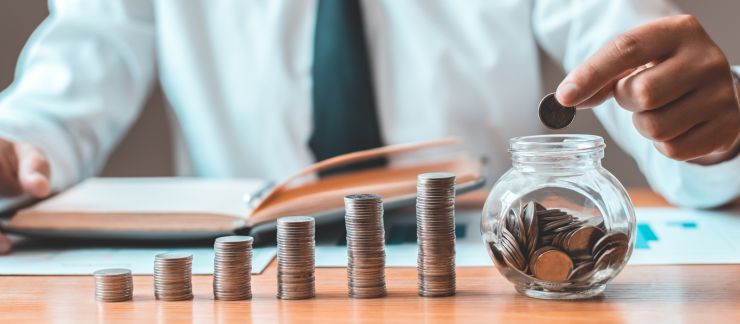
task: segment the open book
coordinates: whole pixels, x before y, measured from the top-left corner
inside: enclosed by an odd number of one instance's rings
[[[356,193],[376,193],[384,197],[385,209],[413,205],[415,199],[417,174],[428,172],[452,172],[456,174],[458,194],[481,187],[484,183],[480,162],[461,150],[459,141],[451,138],[436,141],[389,146],[338,156],[312,165],[293,176],[278,183],[241,179],[165,178],[93,178],[55,196],[17,212],[4,227],[9,232],[32,235],[127,239],[207,238],[233,233],[253,233],[274,230],[275,222],[279,217],[294,215],[308,215],[316,217],[317,223],[330,222],[343,217],[343,196]],[[387,157],[391,162],[388,166],[317,177],[319,171],[378,158],[382,156]]]

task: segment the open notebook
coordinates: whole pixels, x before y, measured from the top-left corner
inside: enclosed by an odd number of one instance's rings
[[[276,218],[292,215],[310,215],[316,217],[317,224],[333,221],[343,216],[343,196],[355,193],[376,193],[383,196],[386,209],[413,204],[415,200],[416,175],[427,172],[452,172],[456,174],[458,194],[481,187],[484,183],[480,161],[463,152],[459,140],[445,139],[436,141],[390,146],[338,156],[312,165],[293,176],[278,183],[240,179],[166,178],[93,178],[55,196],[16,213],[4,227],[9,232],[34,235],[118,239],[137,239],[209,238],[231,233],[250,233],[257,236],[261,232],[273,232]],[[386,155],[392,162],[389,166],[337,174],[319,178],[315,175],[320,171],[377,158]]]

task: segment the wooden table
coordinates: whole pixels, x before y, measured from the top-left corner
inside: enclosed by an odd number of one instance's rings
[[[314,300],[284,301],[276,299],[275,263],[261,275],[253,277],[253,300],[237,302],[213,301],[210,276],[194,276],[195,300],[182,302],[163,302],[154,300],[151,276],[135,276],[134,302],[114,303],[98,303],[93,300],[93,279],[88,276],[57,277],[11,276],[0,277],[0,323],[28,323],[51,322],[67,323],[108,322],[164,323],[183,322],[214,323],[247,322],[372,322],[430,322],[449,321],[486,323],[520,321],[554,322],[695,322],[712,323],[729,322],[740,323],[740,265],[694,266],[628,266],[607,288],[606,292],[596,299],[577,301],[549,301],[533,299],[517,294],[512,287],[493,267],[457,269],[458,295],[447,298],[421,298],[416,295],[416,271],[412,268],[389,268],[387,272],[388,298],[357,301],[347,298],[345,268],[317,269],[317,296]],[[667,204],[650,191],[636,190],[632,195],[637,206],[659,206]]]

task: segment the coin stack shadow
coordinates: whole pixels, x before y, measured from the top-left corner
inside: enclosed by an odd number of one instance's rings
[[[560,283],[569,281],[575,283],[587,281],[596,272],[617,265],[621,265],[627,255],[629,238],[625,233],[618,231],[608,232],[602,220],[595,224],[586,220],[582,220],[559,209],[549,209],[531,200],[521,208],[511,209],[503,219],[502,223],[500,244],[488,243],[497,262],[523,274],[543,281]]]
[[[417,182],[416,217],[418,250],[417,266],[418,270],[418,294],[427,297],[440,297],[454,295],[456,290],[455,259],[455,223],[454,214],[455,192],[455,175],[451,173],[426,173],[418,175]]]
[[[383,204],[380,196],[372,194],[347,195],[344,200],[345,204],[345,216],[348,263],[347,267],[349,296],[355,298],[376,298],[386,296],[385,271],[385,251],[384,247],[385,239],[383,220]]]
[[[218,300],[242,300],[251,299],[252,295],[251,290],[251,271],[252,249],[253,238],[249,236],[224,236],[216,239],[214,245],[214,261],[213,288],[214,298]]]
[[[278,286],[277,297],[281,299],[306,299],[315,297],[315,222],[313,217],[293,216],[278,219],[277,226],[278,268],[277,275]]]
[[[193,298],[192,289],[192,254],[184,253],[162,253],[155,256],[154,271],[154,278],[155,298],[159,300],[172,301],[190,300]]]
[[[111,268],[113,269],[103,269],[94,272],[95,284],[95,300],[103,302],[119,302],[131,300],[133,295],[133,287],[132,274],[129,269]]]

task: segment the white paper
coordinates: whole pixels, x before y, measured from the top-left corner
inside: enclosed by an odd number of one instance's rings
[[[674,208],[636,208],[637,228],[635,249],[629,261],[629,265],[701,264],[740,264],[740,211],[708,211]],[[466,236],[457,238],[456,253],[456,263],[457,267],[478,266],[489,266],[493,265],[479,233],[479,214],[464,212],[457,215],[457,223],[466,225]],[[388,267],[416,267],[417,245],[410,243],[386,245],[386,263]],[[347,254],[344,246],[318,246],[316,253],[317,267],[345,267],[347,262]]]
[[[194,248],[73,248],[56,249],[52,248],[15,251],[9,255],[0,256],[0,275],[88,275],[99,269],[108,268],[129,268],[134,275],[151,275],[153,271],[154,258],[156,254],[167,252],[184,252],[193,254],[192,274],[213,274],[213,249],[209,247],[196,247]],[[253,248],[252,267],[252,273],[257,274],[261,273],[274,258],[277,250],[273,247]]]
[[[637,213],[638,223],[638,232],[647,232],[639,227],[649,227],[648,233],[638,233],[636,245],[629,264],[653,264],[735,264],[740,263],[740,211],[704,211],[687,209],[667,208],[638,208]],[[656,237],[649,237],[652,233]]]

